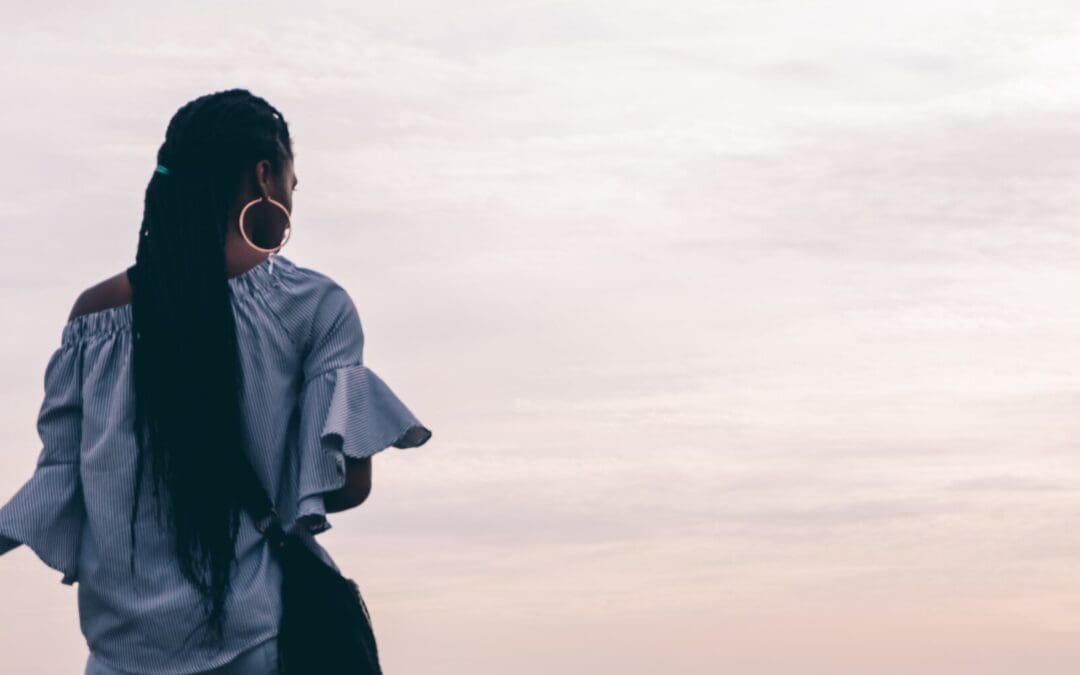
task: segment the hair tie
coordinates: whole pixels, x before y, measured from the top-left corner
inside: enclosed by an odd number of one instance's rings
[[[155,169],[155,171],[164,175],[169,175],[170,172],[168,168],[160,164],[158,164]]]

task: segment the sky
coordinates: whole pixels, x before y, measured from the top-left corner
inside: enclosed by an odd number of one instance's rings
[[[1072,674],[1080,656],[1080,446],[1080,308],[1072,292],[1080,285],[1080,191],[1080,7],[1067,1],[685,1],[298,3],[257,3],[11,5],[0,28],[0,208],[6,224],[0,264],[0,500],[7,500],[30,474],[41,446],[34,427],[46,363],[77,293],[132,263],[145,188],[168,120],[180,105],[203,93],[242,85],[272,102],[291,124],[296,151],[293,235],[283,254],[338,280],[355,299],[365,330],[365,360],[435,433],[421,449],[388,449],[374,459],[372,494],[360,508],[337,515],[321,542],[361,588],[373,616],[385,670],[400,675],[789,674]],[[0,653],[13,673],[80,672],[86,656],[72,589],[24,547],[0,559]]]

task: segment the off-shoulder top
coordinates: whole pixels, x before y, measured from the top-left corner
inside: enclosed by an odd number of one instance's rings
[[[72,318],[63,327],[60,344],[48,361],[44,378],[45,394],[36,425],[42,444],[34,474],[0,509],[0,555],[24,543],[48,566],[62,573],[62,584],[77,585],[80,627],[96,659],[116,669],[153,675],[181,675],[215,668],[276,634],[280,618],[280,569],[245,513],[237,543],[237,569],[227,604],[225,648],[202,641],[202,599],[178,570],[172,536],[156,522],[148,471],[137,526],[135,574],[131,574],[129,526],[135,470],[134,387],[131,375],[132,312],[130,303]],[[389,447],[420,447],[433,435],[362,358],[364,338],[357,308],[344,288],[324,274],[298,265],[279,253],[229,280],[244,378],[242,403],[252,464],[274,499],[286,527],[302,515],[316,534],[329,528],[322,495],[345,484],[345,457],[368,458]]]

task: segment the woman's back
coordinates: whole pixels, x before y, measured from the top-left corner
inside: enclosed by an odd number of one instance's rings
[[[236,567],[227,601],[224,647],[204,639],[203,596],[180,574],[173,536],[159,515],[156,498],[140,499],[133,550],[129,529],[136,472],[135,404],[132,371],[132,305],[126,304],[73,317],[63,328],[60,345],[49,361],[38,428],[44,445],[34,475],[0,511],[0,554],[24,542],[68,584],[78,583],[80,624],[94,657],[119,670],[167,675],[198,672],[224,664],[242,652],[276,635],[280,618],[280,572],[264,540],[243,513],[236,543]],[[432,434],[362,360],[363,334],[357,310],[345,289],[326,276],[277,254],[229,280],[243,382],[241,399],[248,458],[275,501],[285,525],[303,516],[315,533],[329,528],[323,496],[345,485],[345,458],[365,459],[388,447],[416,447],[426,442]],[[142,473],[142,495],[154,495],[149,470]]]

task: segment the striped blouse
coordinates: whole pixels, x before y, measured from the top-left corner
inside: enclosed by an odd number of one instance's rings
[[[156,675],[180,675],[212,669],[276,635],[280,614],[280,571],[265,542],[245,513],[237,543],[237,571],[226,605],[225,648],[202,642],[202,599],[178,570],[171,534],[155,524],[150,474],[146,471],[137,527],[135,575],[129,570],[129,522],[135,473],[134,388],[131,376],[131,304],[74,317],[63,327],[60,345],[51,356],[44,375],[45,396],[36,425],[43,445],[32,477],[0,509],[0,555],[24,543],[48,566],[62,573],[62,583],[77,586],[81,630],[94,657],[118,670]],[[433,434],[362,360],[363,334],[357,310],[349,294],[325,274],[297,265],[279,253],[229,280],[245,385],[242,401],[252,464],[273,496],[285,526],[304,515],[315,533],[329,529],[322,494],[345,485],[345,457],[368,458],[388,447],[409,448],[423,445]]]

